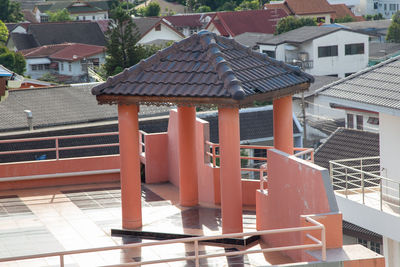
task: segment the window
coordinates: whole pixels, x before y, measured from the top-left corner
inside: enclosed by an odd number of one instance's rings
[[[40,15],[40,22],[48,22],[49,20],[49,19],[48,15],[44,14],[45,15]]]
[[[378,9],[378,2],[374,2],[374,9]]]
[[[161,24],[159,24],[155,26],[155,31],[161,31]]]
[[[37,65],[31,65],[31,67],[32,71],[36,71],[37,69]]]
[[[384,4],[384,9],[386,12],[387,8],[387,4]]]
[[[70,73],[72,71],[72,67],[71,63],[68,63],[69,65],[68,64],[69,70]]]
[[[79,20],[79,16],[76,16],[76,20]]]
[[[356,117],[357,129],[362,130],[363,130],[363,116],[361,115],[357,115]]]
[[[92,16],[92,19],[95,20],[95,16]]]
[[[379,125],[379,118],[375,117],[369,117],[367,121],[367,123],[374,125]]]
[[[367,240],[365,240],[360,238],[356,239],[358,240],[358,244],[360,244],[366,247],[368,247],[368,243]]]
[[[83,16],[83,20],[86,20],[86,16]]]
[[[381,253],[381,249],[380,248],[381,244],[379,243],[378,243],[371,241],[370,244],[370,248],[372,251],[376,251],[375,252],[380,254]]]
[[[394,11],[396,10],[396,4],[389,4],[389,10]]]
[[[359,43],[355,44],[346,44],[345,47],[345,55],[363,54],[364,54],[364,44],[362,43]]]
[[[318,47],[318,57],[329,57],[338,56],[338,46],[336,45],[332,46],[326,46]]]
[[[338,74],[331,74],[329,75],[326,76],[334,77],[338,77]]]
[[[62,61],[61,65],[60,69],[61,67],[61,71],[64,71],[64,63]]]
[[[325,21],[325,17],[317,17],[317,23],[324,23]]]
[[[45,64],[44,67],[45,70],[49,70],[50,68],[50,64]]]
[[[350,129],[354,128],[354,118],[353,114],[347,114],[347,128],[352,128]]]
[[[276,58],[276,54],[275,51],[273,51],[263,50],[262,53],[266,54],[270,57],[272,58]]]
[[[45,67],[41,64],[38,64],[40,65],[36,65],[38,66],[38,70],[43,70],[44,68]]]

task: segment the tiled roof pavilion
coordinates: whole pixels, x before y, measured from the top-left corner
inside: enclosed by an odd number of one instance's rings
[[[240,162],[240,140],[239,107],[254,105],[254,101],[273,101],[274,148],[293,155],[292,95],[307,89],[314,78],[296,68],[272,59],[265,55],[256,53],[232,40],[204,31],[179,42],[132,67],[120,74],[93,88],[92,92],[100,104],[118,104],[121,172],[122,224],[124,228],[134,229],[142,226],[140,195],[140,180],[138,120],[138,104],[176,104],[178,107],[176,136],[168,136],[167,145],[178,149],[178,157],[173,159],[161,158],[153,159],[157,162],[177,161],[179,186],[180,206],[195,206],[199,204],[198,188],[199,184],[197,169],[198,160],[195,153],[204,147],[202,134],[196,130],[196,105],[218,105],[219,135],[222,229],[223,233],[243,232],[242,215],[242,192]],[[146,155],[150,144],[146,140]],[[146,156],[146,164],[151,160]]]
[[[233,40],[204,31],[178,42],[134,66],[127,69],[122,73],[108,79],[105,83],[93,88],[92,93],[97,96],[98,103],[170,103],[197,105],[219,104],[223,105],[244,106],[252,105],[254,101],[270,101],[274,99],[307,90],[310,82],[313,82],[313,77],[301,71],[297,68],[283,63],[260,53],[254,52]]]

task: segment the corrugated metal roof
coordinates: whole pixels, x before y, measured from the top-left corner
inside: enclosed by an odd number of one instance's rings
[[[398,56],[366,69],[357,73],[326,86],[317,91],[316,94],[329,97],[333,101],[344,104],[343,101],[347,101],[345,105],[351,105],[373,111],[382,112],[398,113],[400,109],[400,56]]]
[[[204,31],[181,41],[126,70],[122,73],[108,79],[105,83],[95,87],[91,92],[95,95],[146,96],[171,97],[213,97],[233,99],[239,101],[247,97],[293,87],[289,93],[304,90],[293,86],[313,82],[313,77],[301,71],[297,68],[271,58],[263,54],[252,51],[233,40]]]

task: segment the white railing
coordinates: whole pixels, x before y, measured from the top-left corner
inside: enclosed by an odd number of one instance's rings
[[[347,199],[348,197],[357,194],[361,194],[361,198],[359,200],[362,204],[366,204],[366,199],[368,198],[375,201],[379,201],[379,207],[382,211],[385,204],[386,205],[397,208],[400,208],[400,182],[384,177],[380,175],[380,157],[366,157],[364,158],[347,159],[330,161],[330,175],[332,184],[335,191],[345,195]]]
[[[209,258],[230,256],[279,251],[298,250],[322,248],[322,260],[326,262],[326,230],[324,225],[308,216],[305,216],[305,220],[314,225],[308,226],[268,230],[254,232],[226,234],[213,236],[209,236],[185,238],[143,243],[138,243],[114,246],[75,250],[29,255],[4,258],[0,258],[0,262],[5,262],[26,260],[53,257],[59,257],[60,263],[60,267],[64,267],[64,257],[70,255],[125,249],[135,248],[150,247],[162,245],[181,243],[194,243],[194,249],[195,255],[175,258],[144,261],[119,264],[109,266],[133,266],[172,262],[194,260],[195,262],[195,266],[199,266],[199,260],[205,258]],[[306,233],[306,237],[314,243],[260,249],[254,250],[247,250],[230,252],[199,255],[199,242],[211,242],[215,240],[227,238],[237,238],[249,236],[254,236],[276,234],[286,233],[305,232],[313,230],[321,230],[321,241],[310,234]]]
[[[256,150],[265,152],[263,154],[267,155],[267,150],[275,148],[271,146],[243,145],[240,145],[241,156],[240,154],[242,179],[253,179],[260,180],[262,183],[264,178],[266,179],[267,165],[267,156],[249,156],[249,154],[254,154],[255,149]],[[220,153],[219,149],[221,145],[207,141],[205,143],[205,150],[207,161],[208,159],[213,168],[219,167]],[[314,148],[294,148],[294,156],[303,159],[307,161],[314,162]]]

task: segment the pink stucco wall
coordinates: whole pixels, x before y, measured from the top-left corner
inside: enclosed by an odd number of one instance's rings
[[[154,183],[165,182],[169,180],[168,173],[169,164],[168,163],[168,133],[158,133],[154,134],[145,134],[145,150],[146,162],[145,169],[146,179],[146,183]]]
[[[51,178],[27,181],[9,182],[1,182],[1,178],[26,176],[65,173],[69,173],[100,170],[119,169],[120,167],[120,159],[119,155],[115,155],[111,156],[105,156],[67,159],[24,162],[12,163],[6,163],[0,164],[0,189],[4,190],[9,189],[36,187],[50,186],[72,184],[80,184],[96,182],[119,181],[119,173],[111,174],[102,174],[78,176],[58,178]]]
[[[169,181],[176,186],[179,187],[179,156],[178,127],[178,115],[176,110],[171,110],[169,119],[168,128],[168,156],[166,160],[168,161],[168,173]],[[147,157],[145,161],[149,160]]]
[[[333,191],[330,185],[328,171],[314,164],[306,162],[274,149],[268,151],[268,191],[257,191],[257,229],[260,230],[284,228],[301,226],[300,215],[319,214],[331,214],[338,213],[337,206]],[[302,243],[302,237],[300,233],[289,233],[285,234],[262,236],[263,240],[274,246],[294,245]],[[301,251],[290,251],[286,253],[296,260],[301,260],[302,256]],[[341,220],[336,220],[336,224],[341,224]],[[341,229],[341,225],[337,225],[337,229]]]

